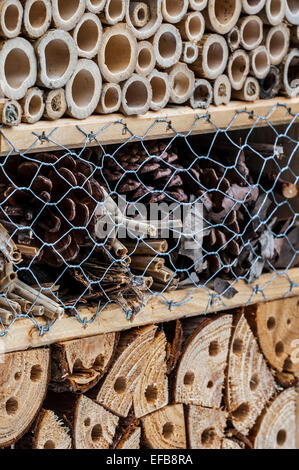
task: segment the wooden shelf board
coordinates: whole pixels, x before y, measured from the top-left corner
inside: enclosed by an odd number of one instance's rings
[[[294,114],[299,113],[299,97],[291,99],[279,98],[269,100],[261,100],[251,103],[233,101],[228,105],[216,106],[210,106],[208,110],[198,109],[194,110],[186,106],[172,106],[157,112],[149,112],[142,116],[127,117],[120,114],[106,115],[94,115],[84,120],[79,121],[71,118],[64,118],[57,121],[43,121],[33,124],[22,124],[15,128],[2,128],[0,138],[0,155],[2,156],[15,149],[21,152],[47,151],[54,150],[60,146],[68,148],[80,148],[85,144],[86,136],[79,130],[77,125],[88,135],[98,134],[98,140],[103,144],[120,143],[125,141],[133,135],[147,139],[153,139],[171,137],[177,132],[184,134],[195,134],[216,132],[217,127],[224,129],[228,128],[232,130],[252,127],[255,123],[258,127],[267,125],[267,121],[261,118],[269,116],[269,120],[273,125],[286,124],[290,122],[292,118],[288,111]],[[98,145],[93,138],[88,145]],[[272,112],[273,107],[278,103],[284,105],[278,107]],[[40,140],[38,136],[43,136],[50,138]],[[295,119],[299,120],[298,115]]]
[[[214,303],[210,304],[210,296],[205,288],[179,290],[165,295],[167,299],[176,302],[181,302],[191,291],[191,301],[180,306],[174,306],[170,311],[168,305],[162,302],[163,298],[157,295],[151,299],[133,321],[127,321],[125,314],[121,308],[113,304],[109,305],[93,322],[84,327],[76,318],[64,316],[51,327],[49,331],[40,336],[39,332],[30,319],[19,319],[9,329],[6,335],[0,338],[0,353],[44,346],[60,341],[67,340],[127,329],[148,324],[164,322],[186,317],[194,316],[221,311],[259,302],[278,299],[288,295],[292,296],[299,295],[299,268],[294,268],[289,270],[287,274],[281,274],[271,273],[262,275],[253,285],[259,288],[256,294],[250,285],[241,280],[233,285],[239,291],[232,299],[216,298]],[[94,309],[84,307],[80,309],[80,317],[90,319],[95,313]],[[290,281],[294,282],[294,287],[290,293]],[[46,325],[41,319],[40,324]]]

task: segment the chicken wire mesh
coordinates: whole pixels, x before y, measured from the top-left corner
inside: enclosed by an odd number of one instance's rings
[[[245,279],[252,291],[247,302],[259,291],[266,295],[258,283],[259,276],[267,271],[271,273],[268,284],[283,273],[289,280],[288,296],[296,286],[289,276],[288,269],[298,266],[298,207],[297,198],[298,166],[295,159],[298,149],[295,126],[298,115],[285,108],[289,118],[287,126],[273,127],[271,117],[277,108],[284,105],[276,104],[266,117],[255,116],[252,128],[237,132],[232,130],[240,110],[226,129],[217,128],[207,113],[198,115],[188,134],[183,135],[172,129],[172,139],[151,141],[146,139],[153,128],[166,120],[157,119],[143,136],[136,136],[121,120],[107,125],[122,127],[129,136],[123,144],[102,146],[101,135],[105,128],[96,134],[87,134],[77,125],[78,131],[84,135],[85,144],[79,149],[69,149],[55,141],[55,129],[48,135],[37,135],[34,144],[24,152],[19,151],[6,136],[4,127],[0,131],[11,151],[1,158],[0,169],[0,230],[1,269],[0,292],[0,333],[3,337],[19,318],[29,318],[42,335],[63,315],[73,316],[84,326],[94,321],[110,303],[118,303],[129,320],[155,295],[171,309],[187,303],[200,287],[209,295],[207,310],[214,300],[232,298],[238,291],[237,281]],[[192,131],[200,120],[210,120],[216,131],[208,135],[193,135]],[[36,148],[42,139],[56,147],[53,151],[43,152]],[[84,306],[92,307],[93,316],[88,318],[81,312]],[[174,303],[165,293],[179,291]],[[256,133],[262,119],[266,127]]]

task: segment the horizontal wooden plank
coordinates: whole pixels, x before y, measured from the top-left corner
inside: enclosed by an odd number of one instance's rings
[[[4,337],[0,338],[0,352],[8,352],[43,346],[59,341],[95,335],[114,331],[123,330],[138,326],[169,321],[181,318],[221,311],[267,300],[274,300],[289,295],[299,295],[299,268],[294,268],[289,270],[287,274],[280,274],[272,273],[262,275],[254,284],[254,288],[241,279],[233,286],[239,291],[232,299],[228,299],[216,297],[213,303],[209,294],[205,288],[179,290],[165,295],[168,301],[174,302],[172,310],[161,296],[156,296],[151,299],[133,321],[127,321],[124,312],[116,305],[110,305],[91,323],[85,327],[73,317],[64,316],[53,325],[49,331],[40,336],[39,332],[30,319],[23,319],[15,322]],[[80,308],[80,317],[90,319],[96,312],[90,308]],[[293,283],[293,288],[290,293],[291,283]],[[189,294],[188,302],[185,301]],[[182,302],[180,306],[175,304]]]
[[[254,126],[267,126],[267,121],[263,118],[267,117],[272,124],[276,125],[290,122],[292,118],[291,113],[295,114],[299,113],[299,97],[291,99],[281,98],[269,100],[262,100],[252,103],[234,101],[229,104],[216,107],[212,105],[207,111],[199,109],[194,110],[189,107],[175,106],[169,107],[158,112],[149,112],[142,116],[126,117],[121,114],[105,115],[94,115],[84,120],[79,121],[71,118],[64,118],[57,121],[41,121],[32,125],[28,124],[22,124],[15,128],[2,128],[0,139],[0,155],[5,155],[15,149],[20,152],[47,151],[60,147],[73,148],[80,148],[85,144],[87,135],[97,135],[97,139],[103,144],[120,143],[125,141],[133,135],[140,138],[153,139],[171,137],[177,133],[188,134],[213,133],[218,128],[242,129]],[[95,140],[91,139],[88,145],[98,145]],[[283,104],[274,109],[277,103]]]

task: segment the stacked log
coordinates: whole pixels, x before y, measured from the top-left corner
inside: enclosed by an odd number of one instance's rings
[[[293,0],[266,1],[184,0],[170,3],[165,0],[146,0],[139,2],[132,0],[104,0],[96,3],[89,0],[80,0],[67,6],[57,0],[3,0],[1,6],[0,33],[2,40],[0,56],[2,67],[0,71],[2,97],[9,104],[0,115],[2,123],[11,126],[20,122],[33,123],[41,119],[58,119],[65,114],[77,119],[83,119],[95,113],[108,114],[120,111],[126,115],[146,113],[150,109],[156,111],[165,107],[168,103],[189,104],[194,108],[206,108],[212,101],[216,105],[229,103],[231,97],[247,101],[275,96],[280,92],[291,97],[298,95],[298,9]],[[208,80],[208,98],[203,100],[198,84],[202,80]],[[270,66],[278,67],[279,81],[274,85],[270,79]],[[227,90],[225,99],[219,99],[219,82],[214,88],[214,82],[220,79]],[[260,87],[263,80],[270,84],[271,91],[264,95]]]
[[[271,338],[282,341],[284,349],[294,359],[294,336],[298,330],[298,296],[280,301],[274,301],[206,317],[195,317],[159,325],[150,325],[118,333],[111,333],[54,344],[49,348],[7,354],[1,368],[1,381],[10,384],[2,394],[3,411],[0,417],[2,433],[0,446],[4,447],[14,443],[16,448],[56,449],[60,448],[163,449],[267,449],[271,448],[288,449],[295,448],[297,410],[296,405],[297,396],[294,384],[299,375],[298,367],[291,368],[286,360],[274,364],[271,351]],[[50,362],[51,366],[50,380],[48,384]],[[289,326],[290,334],[285,333]]]

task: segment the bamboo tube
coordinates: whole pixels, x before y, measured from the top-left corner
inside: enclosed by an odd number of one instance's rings
[[[50,0],[21,0],[24,8],[23,19],[23,25],[22,30],[24,35],[31,39],[34,39],[40,37],[46,33],[50,26],[52,17],[52,8]]]
[[[92,13],[98,14],[99,13],[102,11],[105,5],[106,0],[86,0],[86,9]]]
[[[230,55],[227,66],[227,74],[231,84],[232,88],[236,90],[240,90],[243,86],[247,77],[249,70],[250,63],[249,58],[246,52],[242,49],[238,49]]]
[[[268,75],[262,80],[260,80],[260,98],[263,99],[269,99],[273,98],[278,95],[279,92],[281,88],[282,82],[281,74],[279,69],[275,66],[271,66]]]
[[[284,59],[282,65],[283,76],[282,77],[282,88],[284,93],[291,98],[296,96],[299,92],[299,49],[291,49],[287,55]]]
[[[108,25],[115,25],[115,24],[123,21],[125,16],[126,10],[126,0],[106,0],[106,3],[103,10],[100,14],[100,18],[102,23]]]
[[[285,15],[286,8],[285,6],[286,4],[284,0],[266,0],[265,6],[259,14],[264,24],[269,24],[274,26],[279,24],[282,22]]]
[[[293,25],[299,25],[299,5],[297,1],[295,0],[286,0],[286,18],[289,23]]]
[[[269,28],[265,35],[264,43],[269,53],[271,65],[279,65],[287,54],[289,48],[290,38],[290,31],[288,27],[283,24]]]
[[[167,240],[146,240],[143,242],[139,242],[137,246],[136,243],[126,240],[124,243],[128,250],[129,250],[130,254],[139,255],[153,255],[157,253],[166,253],[168,250],[168,244]]]
[[[152,256],[145,256],[135,255],[135,253],[132,257],[132,262],[131,266],[133,270],[134,269],[138,270],[156,272],[161,271],[164,266],[165,261],[164,258],[161,258],[157,257],[153,258]]]
[[[153,277],[154,282],[158,282],[164,284],[164,285],[168,283],[171,279],[172,277],[171,273],[170,273],[164,269],[162,269],[159,271],[155,271],[151,269],[151,267],[147,269],[146,272],[149,275]]]
[[[115,238],[112,243],[111,246],[117,258],[121,259],[125,258],[128,253],[126,246],[125,246],[116,238]]]
[[[191,96],[194,88],[195,79],[194,74],[188,67],[186,64],[179,62],[170,69],[168,74],[170,87],[170,102],[177,104],[181,104],[186,102]]]
[[[72,0],[64,1],[56,0],[52,0],[52,23],[55,28],[62,30],[69,31],[73,29],[83,14],[85,9],[85,0]]]
[[[201,12],[191,12],[184,16],[184,18],[179,22],[177,26],[180,32],[182,39],[188,41],[194,42],[196,43],[201,40],[205,30],[205,21],[203,16]]]
[[[242,100],[247,101],[255,101],[259,98],[260,90],[259,82],[253,77],[248,77],[245,82],[242,89],[238,91],[239,90],[232,90],[232,96],[233,98]]]
[[[188,7],[188,0],[179,0],[175,1],[169,0],[162,0],[162,15],[165,22],[170,23],[177,23],[182,20],[186,13],[187,13]]]
[[[216,78],[216,79],[213,83],[213,101],[216,106],[218,106],[222,104],[229,104],[229,103],[231,99],[231,89],[232,89],[230,81],[226,75],[223,74]]]
[[[227,32],[226,38],[230,51],[233,52],[238,49],[239,49],[240,45],[240,32],[238,26],[234,26],[230,32],[228,34]]]
[[[198,60],[195,63],[190,65],[190,67],[198,76],[210,79],[214,79],[218,76],[224,72],[227,63],[228,57],[228,47],[224,37],[216,34],[208,34],[203,36],[202,41],[198,44],[199,54]]]
[[[162,0],[143,0],[143,2],[148,6],[149,10],[149,20],[145,26],[139,28],[135,27],[132,21],[130,13],[130,3],[132,2],[127,2],[126,17],[126,22],[128,26],[134,35],[138,40],[142,40],[147,39],[153,36],[156,32],[162,23],[162,19],[161,4]],[[133,19],[134,22],[134,16]]]
[[[13,267],[12,263],[9,263],[5,262],[4,265],[4,269],[2,274],[2,278],[0,280],[0,292],[6,292],[8,289],[9,291],[15,286],[15,282],[17,281],[17,274],[13,271]]]
[[[19,296],[12,292],[9,292],[7,295],[8,299],[10,299],[10,301],[14,301],[20,305],[21,309],[23,314],[27,314],[30,309],[31,305],[32,304],[28,301]]]
[[[206,8],[208,0],[189,0],[189,6],[190,10],[198,11],[202,11],[205,7]]]
[[[110,114],[115,113],[119,110],[121,103],[121,89],[118,84],[110,83],[105,83],[102,88],[100,99],[97,107],[95,112],[102,114]]]
[[[139,75],[134,73],[128,80],[124,82],[122,86],[122,90],[121,111],[126,115],[132,115],[136,114],[138,115],[145,114],[149,109],[152,99],[152,90],[148,79]]]
[[[264,46],[259,46],[259,47],[250,52],[250,66],[252,75],[258,79],[264,79],[268,74],[270,70],[270,57],[267,48]]]
[[[196,79],[192,94],[190,98],[190,106],[195,109],[200,108],[202,108],[207,109],[210,105],[212,101],[213,97],[213,90],[211,85],[207,80],[203,79]]]
[[[137,43],[137,62],[136,66],[135,71],[139,74],[146,77],[152,72],[155,66],[156,61],[152,44],[148,41],[142,41]]]
[[[290,37],[291,43],[297,46],[299,45],[299,26],[293,26],[290,31],[291,32]]]
[[[57,29],[58,30],[50,30],[43,36],[35,42],[35,49],[38,62],[38,75],[37,84],[51,89],[59,88],[64,86],[70,78],[74,72],[78,61],[78,54],[76,45],[70,34],[65,31]]]
[[[67,106],[67,114],[77,119],[83,119],[91,115],[95,110],[100,99],[102,84],[102,78],[98,66],[94,61],[86,59],[80,59],[77,64],[76,68],[71,78],[66,85],[65,90],[65,94]]]
[[[101,43],[102,37],[102,25],[100,20],[98,16],[92,13],[85,13],[81,18],[72,32],[73,38],[77,46],[79,56],[84,58],[91,59],[97,55]]]
[[[12,313],[20,315],[22,312],[21,305],[17,302],[13,300],[9,300],[5,297],[0,297],[0,307],[5,310],[8,311],[12,312]]]
[[[5,326],[9,326],[13,320],[14,318],[14,317],[13,313],[2,308],[0,308],[0,323],[1,323]]]
[[[23,14],[23,8],[19,0],[5,0],[0,2],[0,37],[7,39],[10,39],[16,37],[20,34],[21,30]]]
[[[255,15],[261,11],[265,4],[265,1],[267,0],[242,0],[242,9],[243,13],[245,13],[249,15]]]
[[[238,25],[240,33],[240,43],[243,48],[247,50],[252,50],[260,45],[263,39],[263,24],[261,19],[257,16],[247,16],[243,17],[238,21]]]
[[[132,23],[134,27],[139,28],[143,28],[149,22],[150,18],[150,11],[149,7],[146,3],[137,1],[130,1],[129,8],[129,12],[131,20]]]
[[[204,12],[206,23],[206,30],[212,31],[222,35],[228,33],[236,24],[240,16],[241,10],[241,2],[238,0],[229,0],[225,2],[225,6],[218,0],[210,0],[208,3],[207,8]]]
[[[36,81],[37,71],[36,59],[33,48],[29,41],[20,37],[1,42],[0,45],[0,94],[8,98],[18,100],[23,98],[28,88],[34,86]]]
[[[56,120],[62,117],[65,113],[67,109],[67,106],[65,98],[65,90],[62,88],[53,90],[47,91],[45,95],[45,105],[44,118],[51,120]]]
[[[42,90],[36,87],[28,89],[24,97],[20,102],[22,109],[22,122],[30,123],[30,124],[34,123],[38,121],[42,118],[44,111],[45,107],[44,100],[44,95]]]
[[[18,264],[22,261],[21,254],[5,227],[1,224],[0,225],[0,248],[1,254],[3,254],[7,259],[10,263]]]
[[[161,72],[156,69],[155,68],[148,77],[152,90],[152,99],[150,105],[150,109],[156,111],[164,108],[167,104],[169,100],[170,96],[170,87],[169,83],[168,74]]]
[[[135,70],[137,61],[137,42],[130,29],[127,24],[118,24],[116,25],[105,29],[103,34],[101,46],[98,53],[97,59],[100,70],[103,77],[107,82],[118,83],[129,78]]]
[[[0,122],[5,125],[8,126],[17,126],[19,125],[21,121],[22,111],[20,104],[15,100],[1,99],[0,97]]]
[[[170,24],[162,24],[152,39],[156,61],[159,67],[164,68],[168,68],[176,64],[181,56],[182,50],[182,40],[179,32],[177,28]]]
[[[183,51],[181,57],[181,61],[187,64],[189,64],[193,63],[197,60],[198,56],[198,49],[196,45],[190,42],[183,42]]]

